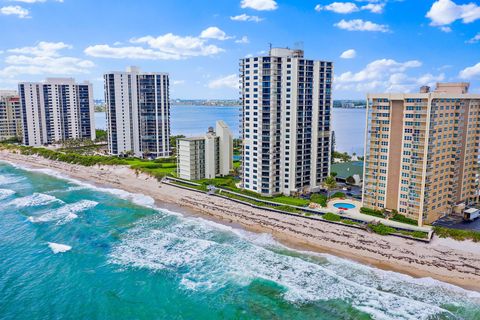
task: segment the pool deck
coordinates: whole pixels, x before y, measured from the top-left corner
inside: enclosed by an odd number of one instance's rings
[[[395,221],[385,219],[363,214],[359,211],[363,204],[359,201],[348,199],[334,199],[329,201],[326,208],[319,209],[320,211],[325,212],[330,212],[338,214],[342,216],[366,222],[368,223],[373,222],[379,222],[383,224],[388,226],[416,231],[428,232],[432,230],[432,227],[428,226],[419,227]],[[345,210],[341,210],[333,206],[338,203],[346,203],[350,204],[355,205],[355,208]]]

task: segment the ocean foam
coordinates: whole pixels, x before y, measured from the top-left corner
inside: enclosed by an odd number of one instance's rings
[[[15,191],[8,189],[0,189],[0,200],[3,200],[13,195],[14,193],[15,195]]]
[[[57,209],[50,210],[46,213],[39,216],[32,216],[27,219],[34,223],[40,223],[45,222],[58,221],[57,224],[63,224],[75,219],[78,217],[77,213],[81,212],[88,209],[95,207],[99,202],[88,200],[82,200],[77,202],[65,205]]]
[[[60,244],[51,242],[48,242],[48,245],[54,254],[61,253],[63,253],[71,250],[72,248],[73,247],[64,244]]]
[[[15,167],[26,171],[40,173],[55,177],[59,179],[65,180],[74,183],[76,187],[85,188],[111,194],[119,198],[125,199],[130,201],[138,205],[150,208],[157,209],[154,204],[155,202],[153,198],[149,196],[142,194],[132,193],[119,189],[114,188],[110,188],[98,187],[91,184],[68,176],[52,169],[42,168],[33,168],[12,163],[7,161],[3,161]]]
[[[15,199],[10,202],[9,205],[13,205],[19,208],[37,206],[41,206],[50,204],[55,202],[62,203],[64,202],[60,200],[53,196],[47,194],[41,193],[34,193],[31,195]]]
[[[110,257],[110,262],[126,267],[147,268],[153,270],[169,270],[181,277],[180,284],[187,290],[203,291],[218,290],[232,284],[247,286],[258,278],[274,282],[286,289],[284,298],[295,303],[304,303],[338,299],[349,302],[354,307],[370,314],[376,319],[427,319],[442,314],[451,316],[450,312],[441,307],[446,304],[465,305],[480,294],[436,281],[418,279],[392,272],[384,271],[336,257],[291,250],[291,254],[283,253],[286,247],[280,246],[269,236],[255,234],[196,218],[166,218],[147,217],[127,233],[119,244],[113,248]],[[314,258],[320,255],[322,259]]]
[[[21,181],[25,179],[25,177],[21,177],[9,174],[5,175],[0,175],[0,185],[6,185],[19,183]]]

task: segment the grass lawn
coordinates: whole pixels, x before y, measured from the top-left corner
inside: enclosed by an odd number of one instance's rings
[[[137,170],[146,173],[150,174],[156,178],[160,179],[166,176],[176,176],[176,163],[174,159],[154,160],[130,159],[126,159],[127,164],[134,170]]]

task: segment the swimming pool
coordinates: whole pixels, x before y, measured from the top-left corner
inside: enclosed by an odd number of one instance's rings
[[[356,207],[355,205],[348,203],[335,203],[333,206],[336,208],[344,210],[352,209]]]

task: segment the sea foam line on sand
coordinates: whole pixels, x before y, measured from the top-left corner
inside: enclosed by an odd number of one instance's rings
[[[153,198],[144,194],[128,192],[124,190],[116,188],[112,188],[98,187],[94,185],[84,181],[73,178],[65,174],[59,172],[53,169],[47,168],[33,168],[28,166],[16,164],[6,160],[0,160],[0,162],[4,162],[14,167],[25,171],[41,173],[74,183],[79,186],[94,190],[101,192],[108,193],[114,195],[119,198],[131,201],[136,204],[142,206],[154,209],[159,209],[155,206],[155,202]]]

